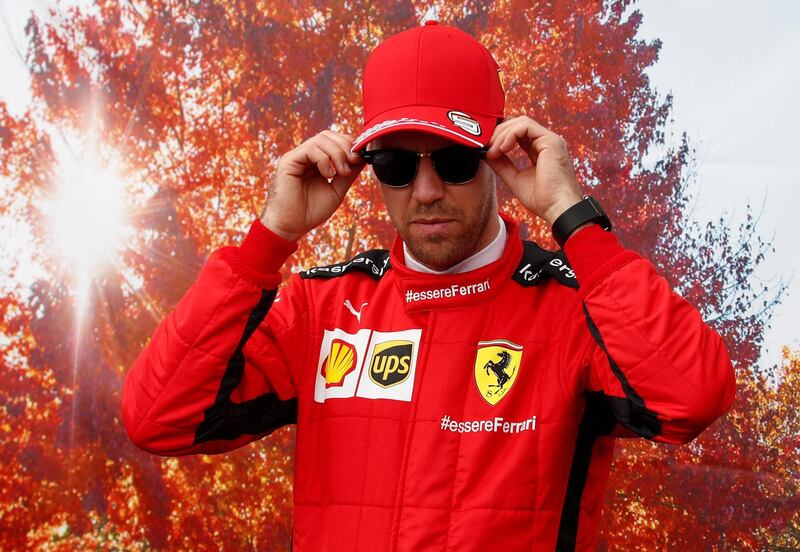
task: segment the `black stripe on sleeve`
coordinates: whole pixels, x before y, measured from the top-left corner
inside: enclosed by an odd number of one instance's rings
[[[228,363],[214,403],[205,413],[205,419],[199,426],[195,434],[194,444],[215,440],[233,440],[244,434],[256,435],[261,433],[270,432],[284,425],[296,423],[297,415],[297,399],[281,400],[273,393],[266,393],[243,403],[233,403],[229,398],[242,379],[245,365],[243,349],[248,340],[266,316],[277,294],[277,289],[262,291],[259,302],[250,314],[239,342]]]
[[[654,412],[649,410],[641,397],[630,384],[625,375],[608,352],[598,329],[591,317],[584,302],[583,309],[591,335],[605,353],[612,371],[620,382],[626,398],[606,396],[606,400],[617,418],[626,427],[646,438],[653,438],[662,432],[661,423]]]

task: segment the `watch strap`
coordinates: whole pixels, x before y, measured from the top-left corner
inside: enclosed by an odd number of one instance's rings
[[[559,246],[563,248],[564,244],[569,236],[580,226],[589,222],[593,222],[598,223],[605,231],[610,231],[612,227],[611,223],[603,209],[595,199],[589,195],[584,195],[582,200],[564,211],[554,222],[551,228],[552,233]]]

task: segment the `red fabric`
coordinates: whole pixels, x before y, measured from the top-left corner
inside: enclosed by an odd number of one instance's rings
[[[223,420],[224,428],[242,427],[225,438],[196,442],[225,383],[236,385],[226,411],[247,400],[273,398],[276,405],[297,405],[294,550],[552,550],[565,539],[580,551],[593,548],[614,441],[593,428],[614,413],[630,427],[607,427],[616,434],[656,426],[655,441],[678,443],[689,441],[731,406],[734,390],[732,366],[718,334],[702,322],[699,313],[673,292],[647,259],[621,246],[614,235],[591,225],[572,236],[564,245],[568,266],[541,249],[537,254],[544,260],[537,277],[515,222],[506,219],[509,238],[503,258],[485,267],[460,275],[422,275],[403,266],[400,243],[396,241],[387,267],[379,255],[309,272],[313,279],[294,275],[273,301],[262,285],[275,279],[292,246],[254,227],[242,248],[225,248],[211,255],[193,287],[160,326],[126,378],[123,391],[123,422],[134,444],[155,454],[223,453],[260,438],[271,431],[263,420],[272,411],[263,410],[258,423],[238,418]],[[269,310],[241,346],[248,323],[258,319],[260,304]],[[591,335],[584,307],[597,327],[606,351]],[[537,285],[522,285],[515,277],[526,270]],[[234,369],[238,350],[244,359],[241,376]],[[570,525],[570,501],[575,501],[576,523]],[[570,477],[585,472],[585,484],[577,485]],[[513,380],[499,384],[512,370]]]
[[[286,240],[278,236],[262,224],[259,219],[255,219],[252,223],[249,231],[240,248],[231,247],[223,248],[220,254],[242,278],[262,287],[271,289],[277,287],[282,280],[278,273],[287,258],[297,250],[297,244]]]
[[[569,237],[564,244],[564,250],[574,271],[580,275],[580,283],[579,296],[582,300],[596,283],[612,272],[628,262],[636,259],[640,256],[632,251],[628,251],[623,248],[613,233],[605,231],[597,224],[591,224]]]
[[[498,65],[488,50],[470,35],[455,27],[441,25],[430,19],[426,24],[393,35],[378,45],[370,55],[364,70],[363,87],[364,124],[350,149],[355,152],[366,147],[369,142],[389,132],[412,130],[435,134],[470,147],[480,147],[488,144],[499,119],[503,118],[505,98]]]

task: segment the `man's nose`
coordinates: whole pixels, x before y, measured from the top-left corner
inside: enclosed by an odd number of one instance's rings
[[[413,188],[413,197],[419,204],[429,204],[443,198],[445,194],[445,183],[440,179],[433,166],[431,156],[425,156],[421,158],[420,163],[415,180],[412,184]]]

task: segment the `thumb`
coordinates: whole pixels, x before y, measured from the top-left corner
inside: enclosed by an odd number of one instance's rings
[[[506,154],[501,154],[501,156],[494,160],[487,157],[485,160],[490,167],[498,176],[505,185],[513,192],[512,183],[516,177],[520,172],[512,160]]]
[[[331,180],[330,184],[341,201],[343,200],[345,194],[346,194],[353,183],[360,174],[366,165],[366,161],[362,160],[355,164],[349,164],[350,172],[346,174],[344,174],[337,172]]]

